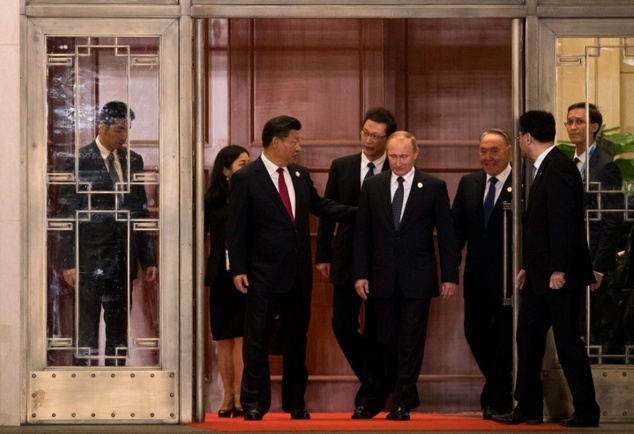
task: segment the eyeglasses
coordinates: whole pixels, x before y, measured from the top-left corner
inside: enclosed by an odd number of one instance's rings
[[[514,137],[514,142],[518,143],[522,135],[524,135],[527,133],[520,133],[520,134]]]
[[[570,119],[565,122],[564,121],[564,126],[569,127],[574,126],[572,125],[581,126],[586,124],[586,121],[582,119]]]
[[[364,138],[370,138],[374,141],[378,141],[387,137],[386,135],[379,135],[375,133],[371,133],[369,132],[365,129],[364,128],[361,132]]]

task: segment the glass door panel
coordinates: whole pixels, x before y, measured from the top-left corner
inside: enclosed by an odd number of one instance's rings
[[[28,423],[174,423],[191,418],[189,391],[181,400],[181,390],[191,390],[191,376],[180,372],[181,367],[191,366],[190,339],[181,347],[180,309],[191,310],[191,297],[186,297],[187,285],[180,285],[180,210],[190,207],[192,196],[182,192],[179,117],[179,42],[177,19],[33,19],[27,21],[28,81],[28,178],[27,189],[28,244],[28,346],[27,355],[26,418]]]
[[[558,144],[571,155],[582,155],[579,165],[586,189],[586,225],[595,275],[601,282],[600,286],[589,288],[582,326],[592,363],[599,364],[634,364],[634,297],[630,297],[634,283],[634,268],[631,250],[634,212],[634,104],[629,97],[634,87],[634,38],[563,38],[557,38],[557,98]],[[576,103],[580,104],[569,110]]]
[[[159,243],[159,132],[158,128],[159,38],[83,37],[52,37],[47,39],[48,124],[47,177],[48,257],[47,336],[47,366],[158,366],[160,358],[159,301],[159,284],[156,269]],[[114,178],[109,175],[107,153],[114,150],[118,155]]]

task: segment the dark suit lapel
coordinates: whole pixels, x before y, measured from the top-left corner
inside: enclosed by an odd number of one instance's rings
[[[127,148],[123,148],[118,151],[118,156],[119,162],[121,166],[122,172],[123,177],[122,182],[127,182],[128,177],[127,176],[128,171],[127,162]]]
[[[272,180],[260,156],[259,158],[250,164],[254,164],[254,170],[256,173],[257,181],[265,192],[270,198],[280,212],[291,222],[290,217],[283,203],[279,193]],[[297,203],[296,208],[297,210]]]
[[[596,169],[597,164],[598,166],[600,154],[599,156],[600,150],[596,148],[592,155],[590,159],[589,174],[590,172],[590,181],[597,181],[598,172]],[[582,174],[582,179],[584,182],[584,189],[585,187],[585,174],[586,173]]]
[[[425,185],[423,173],[416,169],[413,177],[412,184],[407,200],[404,204],[404,210],[399,227],[405,226],[410,218],[415,208],[417,203],[420,203],[421,198],[425,191]]]
[[[389,170],[389,162],[387,156],[386,157],[383,164],[381,171],[384,171]]]
[[[382,208],[384,212],[384,216],[389,223],[389,227],[390,227],[395,231],[393,220],[392,208],[391,204],[392,200],[391,189],[391,172],[388,172],[385,177],[385,180],[379,183],[379,189],[378,193],[380,198],[383,203]]]
[[[352,175],[348,181],[352,186],[354,190],[352,191],[360,191],[361,187],[362,187],[360,179],[361,179],[361,153],[359,153],[353,159],[349,160],[349,165],[346,169],[346,174]]]
[[[80,157],[80,165],[84,166],[80,168],[80,181],[88,181],[92,184],[91,189],[94,191],[114,191],[114,186],[110,177],[106,164],[96,143],[94,141],[84,149],[84,155]]]
[[[302,185],[307,180],[302,180],[300,172],[294,165],[289,165],[288,168],[292,180],[295,193],[295,221],[297,221],[297,215],[301,213],[302,216],[306,214],[299,210],[309,209],[309,199],[303,192],[305,191]],[[281,197],[280,200],[281,203]]]

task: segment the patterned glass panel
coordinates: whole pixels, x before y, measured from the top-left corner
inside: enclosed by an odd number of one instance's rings
[[[591,286],[587,292],[587,302],[581,326],[592,362],[598,364],[634,364],[634,299],[631,295],[634,287],[634,257],[631,253],[634,216],[634,103],[629,97],[634,89],[634,54],[632,38],[558,38],[557,43],[557,112],[559,145],[573,157],[579,155],[584,156],[578,164],[586,188],[586,226],[595,275],[602,283]],[[602,117],[598,118],[592,107],[585,103],[594,104]],[[581,103],[580,107],[568,110],[574,103]]]
[[[47,107],[48,111],[47,196],[48,235],[47,240],[47,366],[159,366],[160,356],[158,252],[159,234],[159,38],[75,37],[48,37],[47,42]]]

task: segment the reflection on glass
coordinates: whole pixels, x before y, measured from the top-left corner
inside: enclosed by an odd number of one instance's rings
[[[586,224],[593,267],[598,284],[591,286],[588,293],[581,326],[592,362],[598,364],[634,364],[634,299],[631,295],[634,284],[634,257],[631,253],[634,214],[634,103],[623,97],[634,85],[634,51],[628,48],[633,42],[627,38],[559,38],[557,42],[557,123],[563,127],[558,132],[559,144],[574,160],[584,180],[586,193]]]
[[[158,366],[160,358],[158,280],[159,162],[158,99],[158,38],[85,38],[57,37],[47,39],[48,91],[48,248],[48,290],[47,329],[49,366]]]

